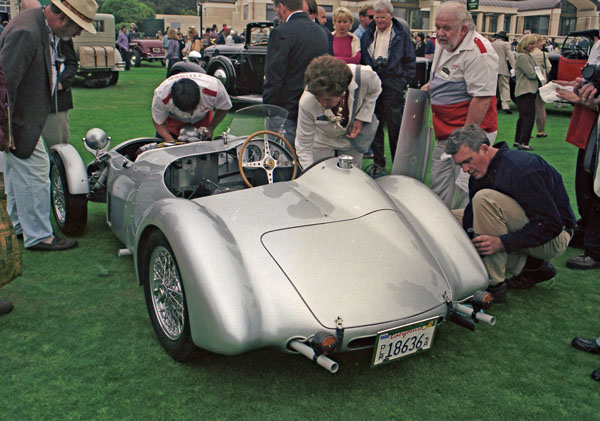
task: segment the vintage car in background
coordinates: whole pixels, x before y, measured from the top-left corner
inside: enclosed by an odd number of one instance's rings
[[[214,45],[205,49],[203,55],[204,64],[207,74],[217,77],[223,84],[232,98],[239,101],[253,102],[258,103],[262,102],[262,98],[264,79],[264,72],[268,39],[270,31],[273,26],[273,22],[256,22],[247,24],[244,44],[222,45]],[[418,88],[429,80],[429,72],[431,61],[424,58],[417,58],[417,71],[413,80],[409,83],[409,87]]]
[[[270,31],[273,26],[273,22],[255,22],[247,24],[245,34],[245,40],[243,44],[222,45],[215,45],[206,48],[203,53],[204,67],[207,73],[219,79],[233,98],[250,102],[262,102],[262,96],[267,45]]]
[[[158,39],[145,37],[143,33],[139,32],[133,32],[131,36],[129,45],[130,49],[130,56],[129,58],[131,67],[139,67],[142,61],[152,62],[157,61],[164,62],[166,56],[166,52],[163,47],[162,41]]]
[[[83,78],[84,86],[91,88],[98,88],[116,84],[117,83],[120,71],[124,70],[125,64],[118,50],[115,46],[116,41],[115,34],[115,25],[114,16],[109,14],[97,13],[94,18],[93,23],[97,33],[92,34],[84,30],[81,35],[73,38],[74,47],[79,63],[78,76]]]
[[[68,233],[81,233],[85,226],[86,200],[105,201],[108,226],[125,247],[120,254],[132,254],[138,278],[143,287],[150,320],[158,340],[169,355],[182,362],[192,357],[195,348],[231,356],[266,346],[290,353],[301,353],[333,373],[339,368],[327,353],[373,348],[371,364],[375,366],[430,349],[441,322],[449,320],[473,330],[476,320],[494,324],[495,319],[482,311],[490,305],[490,294],[480,292],[488,286],[487,273],[473,245],[453,215],[431,190],[412,177],[391,175],[374,179],[352,165],[352,157],[328,158],[301,170],[291,145],[281,136],[286,111],[278,107],[258,105],[237,111],[228,131],[210,141],[202,141],[195,130],[183,131],[177,142],[169,144],[157,138],[132,138],[111,149],[105,133],[99,129],[90,129],[83,142],[96,157],[86,168],[72,144],[56,145],[51,151],[52,208],[60,227]]]
[[[582,70],[588,59],[591,48],[593,44],[594,37],[598,37],[599,30],[583,30],[570,32],[563,41],[559,52],[554,52],[548,53],[552,66],[548,80],[562,80],[571,81],[578,77],[581,77]]]

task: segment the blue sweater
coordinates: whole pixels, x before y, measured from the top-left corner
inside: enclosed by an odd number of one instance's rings
[[[471,176],[469,183],[469,194],[471,200],[465,209],[463,220],[463,227],[467,230],[472,227],[473,222],[472,199],[479,190],[486,189],[492,189],[507,195],[515,200],[523,209],[530,222],[517,231],[500,236],[507,253],[524,248],[539,246],[551,240],[561,233],[564,228],[574,229],[576,221],[560,174],[551,166],[539,156],[528,152],[510,150],[504,141],[495,145],[499,150],[491,161],[485,176],[478,180]]]

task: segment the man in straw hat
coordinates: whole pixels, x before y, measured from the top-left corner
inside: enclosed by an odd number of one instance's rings
[[[77,246],[77,241],[54,236],[50,222],[50,204],[49,159],[40,136],[51,110],[51,104],[56,101],[58,82],[59,55],[56,47],[59,39],[69,39],[80,34],[84,29],[92,33],[96,32],[92,22],[98,7],[94,0],[52,0],[52,4],[44,8],[35,8],[23,11],[12,20],[0,36],[0,61],[5,68],[11,120],[11,136],[6,136],[0,144],[0,148],[5,154],[5,175],[8,210],[17,234],[23,233],[25,247],[31,250],[47,251],[64,250]]]

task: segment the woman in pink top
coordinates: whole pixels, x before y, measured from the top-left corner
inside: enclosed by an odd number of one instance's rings
[[[333,34],[333,48],[334,56],[349,64],[360,64],[361,56],[360,39],[350,32],[353,22],[353,17],[351,12],[346,7],[338,7],[333,14],[333,20],[335,31]]]

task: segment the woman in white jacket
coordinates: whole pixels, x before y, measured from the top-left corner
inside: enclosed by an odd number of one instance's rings
[[[314,162],[326,157],[337,156],[344,154],[352,156],[354,165],[362,168],[362,159],[366,144],[372,142],[378,123],[374,113],[376,100],[381,92],[381,83],[377,75],[369,66],[349,65],[334,57],[326,55],[313,59],[305,73],[305,90],[299,102],[299,113],[295,144],[298,157],[303,168],[306,168]]]

